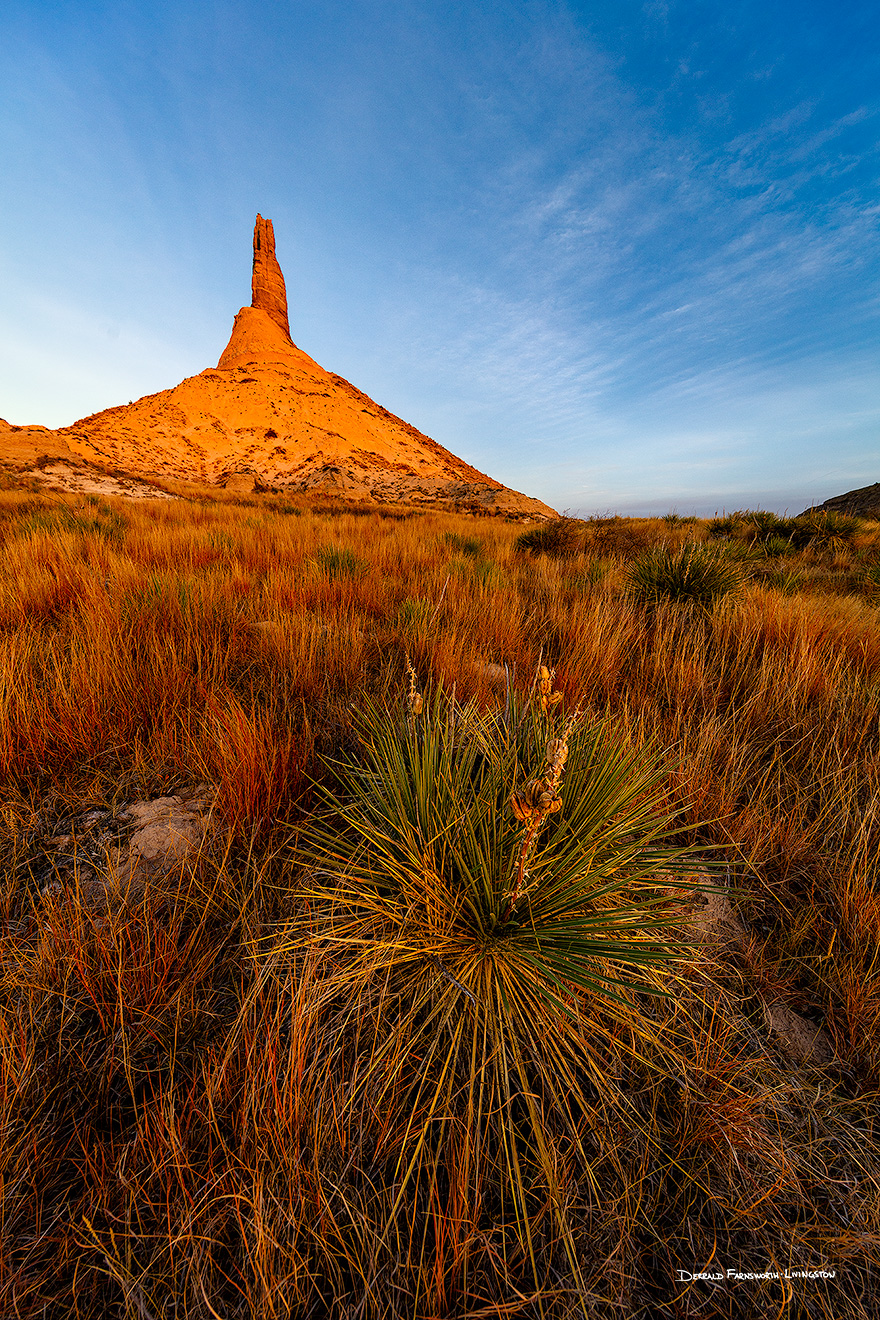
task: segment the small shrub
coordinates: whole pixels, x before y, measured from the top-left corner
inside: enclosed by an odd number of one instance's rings
[[[330,579],[335,579],[355,576],[361,569],[360,562],[350,549],[331,546],[320,547],[314,557],[314,561]]]
[[[576,556],[583,549],[583,524],[581,520],[570,517],[563,516],[523,532],[516,538],[515,548],[520,551],[545,554],[553,558],[566,558]]]
[[[8,471],[0,471],[0,491],[8,491],[27,490],[37,494],[41,489],[41,484],[38,478],[23,475],[19,473]]]
[[[585,548],[600,557],[611,557],[631,559],[645,551],[656,539],[656,534],[653,528],[638,525],[632,520],[616,516],[591,518],[583,524]]]
[[[484,543],[477,537],[465,537],[455,532],[450,531],[441,536],[441,543],[456,553],[460,554],[475,560],[483,556],[485,548]]]
[[[648,604],[666,600],[689,602],[709,609],[723,598],[739,591],[744,583],[743,570],[736,561],[722,551],[701,545],[687,544],[676,550],[660,547],[649,550],[632,565],[626,580],[627,593],[638,601]]]

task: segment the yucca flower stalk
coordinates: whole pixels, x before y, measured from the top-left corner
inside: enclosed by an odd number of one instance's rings
[[[280,954],[322,947],[359,1033],[370,1036],[370,1063],[351,1090],[347,1104],[389,1109],[386,1125],[405,1134],[394,1172],[397,1215],[411,1181],[427,1178],[435,1192],[442,1148],[430,1150],[430,1138],[460,1120],[468,1133],[465,1178],[473,1188],[494,1169],[502,1199],[511,1198],[522,1248],[534,1264],[533,1234],[539,1185],[556,1218],[576,1291],[582,1289],[558,1171],[560,1140],[590,1177],[583,1129],[591,1095],[611,1087],[598,1047],[621,1021],[632,1037],[650,1037],[651,1028],[638,1006],[636,991],[663,992],[663,965],[681,951],[661,930],[681,917],[681,889],[692,886],[696,860],[689,850],[662,846],[675,823],[664,796],[665,769],[654,756],[625,747],[602,722],[589,726],[577,712],[555,731],[551,720],[560,705],[545,667],[525,704],[513,693],[507,715],[458,704],[439,687],[423,699],[411,666],[405,715],[365,702],[356,719],[361,754],[337,768],[342,789],[323,789],[325,807],[296,845],[309,912],[287,932]]]
[[[411,724],[417,716],[421,714],[423,707],[423,699],[417,688],[417,675],[407,655],[406,661],[409,678],[409,686],[407,697],[408,718]]]
[[[511,917],[521,894],[526,877],[526,864],[538,833],[546,818],[562,809],[562,800],[557,791],[568,754],[568,738],[579,721],[579,709],[566,724],[559,738],[549,737],[545,754],[545,766],[541,776],[528,781],[522,788],[513,792],[509,800],[512,811],[517,819],[527,824],[520,848],[515,881],[502,919],[502,925]],[[563,694],[551,691],[555,672],[539,665],[537,684],[542,712],[549,719],[549,710],[561,700]]]

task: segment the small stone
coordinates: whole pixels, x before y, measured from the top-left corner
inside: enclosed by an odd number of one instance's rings
[[[83,826],[87,828],[92,826],[98,821],[106,818],[109,814],[107,810],[98,809],[87,813],[82,818],[81,822]]]
[[[793,1061],[816,1065],[825,1064],[833,1058],[834,1050],[831,1040],[823,1028],[812,1023],[780,1001],[763,1004],[765,1021],[769,1030],[778,1038],[780,1047]]]
[[[138,902],[144,893],[146,880],[196,852],[205,837],[208,823],[202,809],[212,806],[213,796],[210,786],[202,784],[203,796],[185,800],[176,795],[130,803],[117,812],[118,821],[134,827],[127,840],[123,838],[118,844],[110,844],[110,836],[105,836],[106,873],[93,880],[80,879],[79,891],[84,904],[91,908],[111,902],[114,906]],[[50,885],[43,893],[55,892]]]
[[[747,933],[727,895],[722,893],[709,893],[704,896],[705,902],[697,906],[692,914],[690,925],[696,936],[706,943],[715,944],[733,943],[743,945],[747,939]],[[693,879],[704,881],[710,881],[708,874],[703,873]]]

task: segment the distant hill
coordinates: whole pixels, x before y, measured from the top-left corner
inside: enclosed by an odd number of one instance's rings
[[[869,486],[853,490],[841,495],[830,498],[823,503],[805,511],[807,513],[816,510],[845,513],[869,519],[880,520],[880,481]]]

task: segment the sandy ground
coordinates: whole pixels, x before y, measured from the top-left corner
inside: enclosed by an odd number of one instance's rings
[[[102,467],[73,452],[63,436],[44,427],[12,425],[0,417],[0,471],[26,482],[32,489],[34,484],[45,489],[87,495],[107,496],[112,495],[130,499],[174,499],[178,498],[124,471],[114,476],[109,475]]]
[[[45,489],[103,496],[113,495],[135,500],[154,499],[169,500],[179,498],[145,482],[134,478],[109,476],[88,467],[76,467],[60,461],[41,467],[35,467],[22,473],[25,477],[36,479]]]

